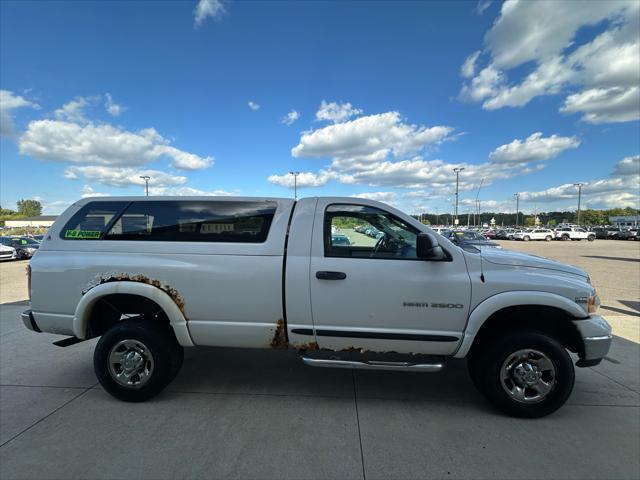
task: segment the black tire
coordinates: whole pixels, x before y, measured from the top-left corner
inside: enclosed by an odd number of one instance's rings
[[[549,235],[545,237],[545,241],[550,242],[552,241],[552,237]]]
[[[568,241],[571,240],[570,236],[568,235],[564,235],[560,238],[564,241]]]
[[[177,341],[170,325],[154,323],[154,320],[137,317],[119,322],[109,329],[99,340],[94,351],[94,371],[101,385],[109,394],[121,400],[131,402],[142,402],[154,397],[162,391],[177,375],[182,365],[184,357],[184,351]],[[139,385],[126,386],[116,381],[110,372],[109,357],[113,348],[121,341],[131,340],[145,347],[145,351],[150,354],[150,373],[143,384]]]
[[[587,240],[590,242],[592,242],[597,238],[593,235],[589,235],[587,238]]]
[[[530,237],[528,236],[524,236],[523,239],[523,241],[528,242],[530,239]]]
[[[506,334],[486,343],[476,351],[473,351],[468,360],[469,373],[475,386],[496,408],[509,415],[517,417],[538,418],[551,414],[562,406],[568,399],[573,389],[575,378],[574,367],[570,356],[561,344],[548,335],[535,331],[521,331]],[[544,354],[552,363],[555,370],[555,384],[548,394],[536,403],[523,403],[511,397],[502,383],[501,374],[503,363],[516,352],[528,349],[534,350]]]

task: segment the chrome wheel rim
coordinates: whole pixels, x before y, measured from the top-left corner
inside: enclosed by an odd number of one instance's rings
[[[119,385],[130,388],[140,388],[148,382],[154,370],[154,361],[153,356],[145,344],[138,340],[128,339],[120,341],[114,345],[110,351],[108,359],[109,368],[109,372],[111,376]]]
[[[541,351],[530,349],[523,349],[510,354],[503,363],[500,372],[500,380],[502,387],[509,397],[518,402],[527,404],[538,403],[544,400],[555,389],[557,381],[556,367],[550,358]]]

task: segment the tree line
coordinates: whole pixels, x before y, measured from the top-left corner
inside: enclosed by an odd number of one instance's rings
[[[587,209],[580,212],[580,225],[609,225],[609,216],[640,216],[640,210],[627,207],[602,210]],[[578,223],[577,211],[555,211],[551,212],[541,212],[537,214],[541,225],[554,226],[563,223]],[[476,214],[475,225],[489,224],[493,217],[497,226],[516,225],[516,213],[491,212],[483,212],[480,216],[480,221]],[[425,213],[412,216],[426,224],[432,225],[453,224],[453,214],[449,213],[438,214]],[[519,212],[517,225],[534,226],[535,216]],[[474,215],[459,214],[459,226],[474,225]]]
[[[17,209],[15,210],[2,208],[0,205],[0,222],[4,223],[5,220],[19,219],[42,215],[42,204],[38,200],[28,199],[21,199],[16,203]]]

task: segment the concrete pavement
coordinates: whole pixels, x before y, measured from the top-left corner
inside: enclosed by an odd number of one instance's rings
[[[0,478],[493,478],[638,478],[640,474],[640,383],[640,345],[617,336],[608,359],[595,368],[576,370],[576,387],[567,405],[553,415],[536,421],[508,418],[492,410],[470,384],[463,361],[451,362],[441,374],[424,374],[315,369],[302,365],[294,352],[204,348],[187,350],[183,370],[167,391],[148,403],[128,404],[114,400],[97,385],[92,368],[93,340],[61,349],[50,344],[59,337],[27,331],[17,319],[25,304],[0,304]]]

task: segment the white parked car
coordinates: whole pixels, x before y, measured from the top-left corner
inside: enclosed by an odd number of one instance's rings
[[[513,238],[516,240],[530,241],[531,240],[540,240],[551,241],[554,237],[554,232],[549,229],[542,229],[538,228],[529,230],[521,231],[514,233]]]
[[[593,241],[597,238],[595,232],[587,231],[586,229],[577,227],[564,227],[556,230],[555,233],[555,238],[559,240],[569,241],[570,240],[584,240]]]
[[[297,349],[308,366],[388,370],[404,372],[435,372],[444,369],[448,359],[466,357],[473,383],[495,406],[511,415],[533,417],[548,415],[566,402],[574,386],[574,365],[568,351],[576,353],[579,367],[597,365],[607,353],[612,339],[610,326],[596,313],[600,301],[585,271],[551,260],[498,249],[465,251],[406,214],[382,203],[356,198],[311,198],[301,199],[217,197],[105,197],[81,199],[58,218],[28,269],[31,308],[21,315],[25,326],[30,330],[72,336],[56,343],[63,346],[98,336],[93,365],[103,389],[125,401],[143,401],[160,393],[181,370],[184,347],[194,346]],[[333,225],[368,224],[383,235],[366,245],[332,242]]]
[[[0,261],[11,260],[16,259],[17,256],[16,249],[12,247],[0,244]]]

